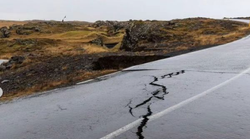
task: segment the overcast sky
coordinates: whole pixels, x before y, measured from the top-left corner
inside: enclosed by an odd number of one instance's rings
[[[119,20],[140,19],[144,20],[148,19],[153,20],[153,19],[160,20],[167,20],[179,18],[196,17],[203,17],[220,18],[227,17],[250,16],[250,0],[0,0],[1,2],[0,15],[0,19],[11,20],[28,20],[32,19],[53,20],[60,20],[66,15],[68,20],[96,21],[97,20]]]

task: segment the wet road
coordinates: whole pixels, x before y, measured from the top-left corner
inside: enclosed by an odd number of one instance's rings
[[[121,72],[106,76],[71,87],[52,91],[29,97],[17,100],[11,103],[0,105],[0,139],[7,139],[96,139],[101,138],[106,139],[111,138],[124,139],[128,138],[135,139],[200,139],[250,139],[250,75],[250,37],[246,37],[238,41],[228,44],[175,57],[161,60],[154,62],[132,67]]]

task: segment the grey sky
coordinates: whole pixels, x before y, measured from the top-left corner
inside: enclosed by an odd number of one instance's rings
[[[118,20],[141,19],[145,20],[148,19],[167,20],[179,18],[194,17],[204,17],[221,18],[227,16],[227,17],[246,16],[250,16],[250,0],[0,0],[2,5],[0,9],[0,19],[15,20],[31,20],[29,19],[61,20],[67,14],[67,20],[81,20],[85,21],[108,20]]]

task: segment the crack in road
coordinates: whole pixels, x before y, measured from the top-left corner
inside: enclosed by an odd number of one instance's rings
[[[172,78],[174,76],[181,75],[179,74],[184,74],[185,72],[185,70],[181,70],[180,72],[172,73],[161,76],[162,78],[163,79],[167,77],[168,75],[168,78]]]
[[[134,108],[137,108],[146,104],[151,101],[151,99],[154,97],[151,97],[147,99],[141,103],[135,106]]]
[[[60,109],[58,110],[62,111],[67,110],[67,108],[63,108],[59,105],[56,106]]]
[[[136,133],[139,138],[140,139],[144,139],[145,138],[142,133],[143,133],[143,128],[146,126],[149,119],[148,117],[152,115],[153,113],[151,110],[150,105],[151,107],[151,103],[147,108],[148,112],[147,114],[142,116],[143,118],[143,119],[139,127],[137,128],[137,132]]]
[[[147,113],[144,115],[139,116],[143,118],[143,119],[140,125],[138,126],[136,134],[137,135],[139,139],[144,139],[145,137],[143,135],[143,130],[146,126],[149,119],[147,118],[153,114],[153,113],[151,109],[151,104],[153,103],[148,103],[154,98],[158,99],[159,100],[165,100],[165,95],[169,94],[169,92],[167,92],[167,87],[163,85],[155,83],[159,81],[159,78],[155,76],[151,76],[155,79],[153,81],[148,84],[155,87],[160,87],[156,90],[151,92],[151,96],[140,103],[139,103],[134,107],[129,106],[132,104],[132,98],[130,101],[127,105],[126,107],[129,107],[129,113],[134,117],[136,116],[133,114],[133,110],[140,107],[145,105],[148,104],[147,109]],[[171,78],[175,76],[177,76],[185,73],[185,70],[180,70],[182,71],[170,73],[162,76],[161,77],[160,79]],[[162,96],[159,96],[161,92],[162,94],[163,92]]]

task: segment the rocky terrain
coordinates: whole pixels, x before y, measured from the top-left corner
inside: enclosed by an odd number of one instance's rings
[[[5,26],[0,26],[0,59],[8,59],[9,61],[0,65],[0,86],[4,91],[4,95],[0,100],[9,100],[13,98],[51,89],[59,87],[63,87],[75,84],[75,83],[102,75],[120,70],[127,67],[177,55],[222,44],[232,42],[249,34],[250,32],[248,25],[243,23],[224,20],[217,20],[205,18],[190,18],[188,19],[165,21],[134,21],[134,20],[122,22],[114,21],[98,21],[94,23],[80,22],[33,21],[22,24],[8,24],[1,21]]]

